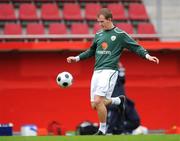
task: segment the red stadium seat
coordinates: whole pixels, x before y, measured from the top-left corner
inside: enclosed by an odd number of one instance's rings
[[[52,0],[33,0],[36,2],[41,2],[42,3],[47,2],[52,3]]]
[[[142,20],[147,21],[148,20],[148,16],[144,5],[143,4],[135,3],[130,3],[129,6],[128,15],[129,13],[129,19],[132,20],[139,20],[137,21]]]
[[[54,1],[61,2],[76,2],[76,0],[56,0]],[[52,1],[53,0],[51,0],[51,1]]]
[[[85,18],[88,20],[96,20],[97,18],[97,14],[101,8],[101,5],[97,3],[87,3],[85,7]]]
[[[119,0],[98,0],[101,2],[110,2],[108,3],[113,2],[119,2]]]
[[[69,3],[65,3],[64,6],[63,11],[64,19],[67,20],[72,20],[70,21],[75,20],[82,20],[81,11],[80,6],[77,4]]]
[[[49,26],[49,34],[67,34],[67,30],[65,24],[61,23],[51,23]]]
[[[137,27],[137,34],[148,34],[152,36],[150,37],[146,36],[144,37],[139,38],[142,40],[154,40],[158,41],[160,39],[156,36],[156,32],[154,26],[150,23],[139,23]]]
[[[28,3],[24,3],[20,5],[19,14],[19,19],[22,20],[38,20],[36,9],[35,5],[33,4]]]
[[[13,8],[12,4],[0,4],[0,20],[16,20],[14,8]]]
[[[129,34],[133,34],[134,33],[133,30],[133,26],[131,24],[127,23],[120,23],[115,25],[117,26],[117,27],[123,30]],[[94,33],[98,32],[101,28],[99,24],[97,23],[95,23],[93,27],[93,33]]]
[[[117,26],[117,27],[123,30],[129,34],[133,34],[134,32],[133,33],[133,28],[132,24],[128,23],[119,23],[115,25]]]
[[[113,15],[113,19],[116,20],[127,20],[127,18],[125,14],[125,10],[122,4],[120,4],[112,3],[114,4],[110,4],[106,7],[110,9]]]
[[[123,2],[136,3],[141,3],[143,1],[141,0],[122,0],[122,2]]]
[[[71,26],[71,33],[74,34],[89,34],[88,24],[87,26],[87,24],[79,23],[73,23]]]
[[[98,2],[100,0],[77,0],[80,2]]]
[[[156,34],[156,32],[154,26],[150,23],[139,23],[137,29],[137,33],[140,34]]]
[[[32,0],[9,0],[16,3],[21,3],[32,2]]]
[[[45,27],[41,24],[35,23],[29,23],[28,25],[27,23],[26,34],[30,35],[34,35],[43,34],[45,33],[44,28]]]
[[[52,4],[48,3],[49,4],[43,4],[41,8],[41,18],[44,20],[60,20],[61,18],[59,14],[59,10],[57,5],[56,4]]]
[[[10,23],[6,23],[4,29],[4,35],[21,35],[22,33],[22,29],[20,24]]]
[[[9,2],[9,0],[1,0],[1,2]]]

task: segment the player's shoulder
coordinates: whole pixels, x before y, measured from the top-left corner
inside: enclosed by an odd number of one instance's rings
[[[101,38],[101,36],[102,36],[104,31],[101,29],[102,30],[98,30],[95,35],[95,39]]]
[[[101,28],[100,31],[99,29],[96,33],[96,35],[99,35],[104,32]]]
[[[117,27],[115,27],[114,29],[114,33],[115,32],[119,34],[124,34],[126,32],[121,29]]]
[[[113,31],[117,34],[119,35],[117,36],[126,37],[128,36],[129,38],[130,36],[128,33],[121,29],[117,27],[113,29],[115,30]]]

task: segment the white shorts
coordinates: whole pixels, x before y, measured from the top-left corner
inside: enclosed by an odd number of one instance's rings
[[[95,101],[94,100],[95,95],[103,96],[107,98],[108,99],[110,98],[114,89],[117,79],[118,75],[118,71],[114,70],[106,69],[108,70],[95,70],[92,77],[91,84],[91,102]]]

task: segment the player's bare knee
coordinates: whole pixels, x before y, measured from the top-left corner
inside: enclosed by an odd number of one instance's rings
[[[105,99],[100,96],[95,96],[94,103],[95,107],[99,106],[101,104],[105,102],[103,102],[104,100]]]

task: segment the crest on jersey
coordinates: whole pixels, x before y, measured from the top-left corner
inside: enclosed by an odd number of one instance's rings
[[[114,41],[116,40],[116,36],[112,35],[114,36],[111,36],[111,40]]]
[[[108,44],[105,42],[104,41],[101,45],[102,49],[105,50],[108,48]]]

